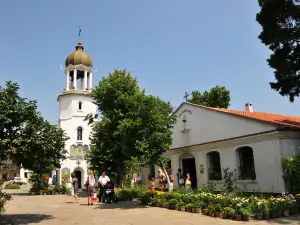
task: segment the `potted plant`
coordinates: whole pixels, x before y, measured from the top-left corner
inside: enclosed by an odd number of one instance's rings
[[[246,208],[242,208],[241,210],[242,218],[243,221],[249,221],[250,219],[250,210]]]
[[[221,209],[222,209],[220,204],[219,203],[214,205],[215,212],[214,213],[215,217],[220,217],[220,215]]]
[[[179,201],[176,205],[178,211],[181,211],[181,208],[185,206],[184,202]]]
[[[209,202],[208,207],[208,214],[209,216],[213,216],[215,211],[215,208],[212,202]]]
[[[171,210],[175,209],[176,204],[178,203],[177,199],[171,199],[170,201],[169,199],[168,205],[168,209],[172,209]]]
[[[273,197],[271,197],[270,199],[269,197],[268,204],[270,212],[270,218],[277,218],[277,214],[278,206],[276,199]]]
[[[263,206],[262,204],[263,219],[265,220],[269,220],[270,218],[270,210],[269,206],[268,201],[264,201]]]
[[[202,214],[207,215],[208,213],[208,209],[202,209]]]
[[[186,211],[186,206],[184,202],[181,207],[181,211],[184,212]]]
[[[200,202],[196,202],[195,204],[194,202],[195,212],[196,213],[200,213],[201,209],[202,206]]]
[[[188,212],[192,212],[193,205],[194,204],[190,203],[186,205],[186,211]]]

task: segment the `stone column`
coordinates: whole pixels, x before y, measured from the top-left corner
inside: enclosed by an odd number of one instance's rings
[[[75,91],[77,88],[77,69],[74,69],[73,82],[73,86]]]
[[[175,154],[177,155],[171,155],[171,161],[172,175],[173,175],[175,179],[174,180],[174,188],[176,188],[177,190],[178,186],[178,182],[177,175],[178,170],[180,167],[180,163],[179,154]]]
[[[84,73],[84,90],[86,90],[87,86],[87,70],[85,70]]]
[[[92,89],[92,72],[90,72],[89,77],[89,89]]]
[[[69,91],[70,83],[69,85],[70,78],[69,74],[70,76],[70,72],[68,69],[66,76],[66,91]]]

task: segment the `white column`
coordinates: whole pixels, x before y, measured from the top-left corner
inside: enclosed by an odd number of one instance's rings
[[[87,86],[87,70],[85,70],[84,73],[84,90],[86,90]]]
[[[76,91],[77,88],[77,69],[74,69],[73,83],[73,86]]]
[[[92,72],[90,72],[89,79],[89,89],[93,88],[92,87]]]
[[[69,85],[70,78],[69,73],[70,75],[70,71],[68,69],[66,76],[66,91],[69,91],[70,83]]]

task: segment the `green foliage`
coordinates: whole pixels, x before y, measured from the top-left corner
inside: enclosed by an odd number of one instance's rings
[[[37,110],[36,101],[31,101],[20,96],[18,92],[19,88],[18,84],[10,82],[7,82],[4,88],[0,86],[0,109],[1,113],[0,118],[0,162],[10,158],[16,162],[18,166],[31,170],[36,173],[42,174],[49,168],[53,166],[58,167],[60,166],[60,161],[66,158],[65,142],[67,139],[64,134],[63,130],[56,127],[43,119],[41,115]]]
[[[6,184],[5,189],[20,189],[21,186],[17,184],[8,183],[10,184]]]
[[[0,188],[0,215],[4,213],[4,206],[7,201],[11,200],[12,197],[10,197],[12,196],[6,193],[3,193]]]
[[[149,191],[148,190],[146,187],[140,186],[135,187],[129,186],[123,186],[119,189],[116,189],[116,195],[117,195],[119,200],[122,201],[130,201],[134,198],[139,198],[139,199],[143,197],[148,194]]]
[[[165,102],[157,97],[145,94],[145,92],[139,88],[136,78],[134,78],[125,70],[116,70],[108,76],[102,79],[92,92],[95,102],[101,112],[102,120],[94,124],[91,136],[91,149],[87,155],[87,158],[93,168],[99,171],[104,170],[108,170],[122,176],[125,170],[134,167],[143,167],[148,166],[156,162],[162,154],[168,150],[172,141],[171,137],[172,131],[170,129],[175,122],[175,116],[172,115],[173,108],[169,102]],[[93,117],[90,115],[86,117],[91,123]]]
[[[274,72],[276,81],[270,83],[272,89],[276,90],[283,96],[289,96],[290,101],[293,102],[295,97],[299,96],[300,87],[299,80],[299,73],[300,47],[299,43],[300,33],[300,4],[298,0],[258,0],[260,8],[260,11],[256,17],[257,22],[261,25],[262,31],[259,36],[262,43],[269,47],[272,53],[267,61],[270,67],[275,70]]]
[[[224,191],[228,193],[232,193],[238,189],[237,187],[237,183],[236,183],[238,178],[237,177],[237,170],[229,171],[229,168],[227,167],[225,168],[223,168],[223,172],[224,186]]]
[[[60,186],[59,184],[53,185],[49,185],[45,177],[45,176],[38,174],[32,174],[31,178],[30,176],[30,181],[32,184],[32,186],[30,190],[30,193],[37,195],[44,194],[52,195],[59,194],[67,194],[71,192],[64,181]]]
[[[216,86],[212,88],[211,87],[210,91],[204,91],[202,95],[201,92],[196,90],[191,93],[191,97],[192,98],[188,99],[188,102],[208,107],[221,108],[225,108],[227,109],[230,105],[231,98],[230,95],[230,91],[228,90],[223,86]]]
[[[300,191],[300,154],[298,155],[297,155],[289,157],[284,157],[283,156],[282,161],[284,172],[284,176],[287,186],[288,184],[289,191],[295,193],[299,193]]]

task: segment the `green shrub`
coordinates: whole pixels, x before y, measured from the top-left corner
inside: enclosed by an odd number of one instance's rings
[[[0,215],[4,213],[4,206],[7,201],[11,200],[11,195],[8,194],[3,192],[0,190]]]
[[[5,189],[20,189],[20,185],[16,184],[7,184],[5,187]]]

